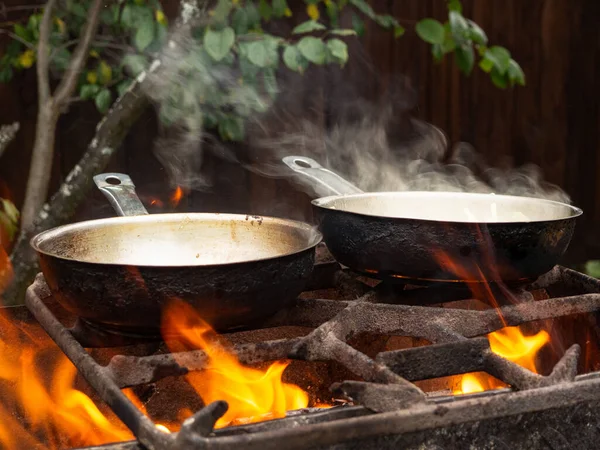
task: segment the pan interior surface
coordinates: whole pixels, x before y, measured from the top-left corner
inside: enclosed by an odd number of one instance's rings
[[[442,192],[381,192],[327,197],[318,199],[312,202],[318,207],[372,216],[446,222],[495,223],[533,222],[559,220],[575,217],[582,214],[581,209],[563,203],[537,198],[489,194]]]
[[[32,246],[41,253],[60,258],[92,263],[143,266],[206,266],[262,260],[294,254],[315,246],[321,239],[320,233],[308,224],[289,220],[268,217],[225,214],[198,213],[194,214],[160,214],[130,217],[119,217],[75,223],[44,232],[33,238]]]

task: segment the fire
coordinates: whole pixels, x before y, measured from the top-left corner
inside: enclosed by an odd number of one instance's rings
[[[44,448],[53,449],[101,444],[132,439],[132,434],[115,418],[106,417],[86,394],[74,388],[77,370],[66,357],[59,353],[49,338],[41,336],[25,324],[17,327],[8,315],[0,310],[0,448],[7,450],[29,448]],[[0,306],[2,292],[11,279],[13,272],[8,255],[0,241]],[[51,375],[46,374],[50,367]]]
[[[174,207],[178,206],[180,202],[183,197],[183,191],[181,187],[179,186],[178,185],[175,191],[170,198],[171,205]]]
[[[13,272],[12,267],[9,256],[0,241],[0,295],[10,282],[13,276]]]
[[[469,284],[473,297],[486,302],[498,311],[501,321],[505,327],[488,335],[491,351],[533,372],[538,373],[535,362],[539,350],[550,341],[550,335],[543,330],[532,336],[526,336],[519,327],[508,327],[506,321],[499,312],[499,304],[493,293],[490,283],[486,281]],[[479,237],[485,258],[485,268],[474,264],[470,267],[458,263],[457,259],[439,250],[434,250],[433,255],[440,265],[460,278],[467,280],[479,280],[483,279],[496,282],[498,287],[511,298],[510,292],[501,282],[493,253],[488,250],[492,248],[486,231],[477,226],[477,233]],[[487,390],[505,387],[504,383],[485,373],[470,373],[458,377],[459,387],[454,389],[454,394],[462,394],[480,392]]]
[[[492,351],[497,354],[533,372],[537,372],[535,362],[535,358],[539,350],[550,341],[550,335],[544,329],[533,336],[524,336],[518,327],[508,327],[490,334],[488,337]]]
[[[33,338],[34,332],[25,326],[21,329],[17,328],[8,317],[0,315],[1,336],[0,341],[0,447],[4,449],[33,448],[37,446],[53,449],[63,448],[67,446],[95,445],[132,439],[132,435],[116,418],[105,415],[86,394],[74,387],[77,370],[68,359],[57,353],[48,339]],[[15,417],[23,417],[23,426]],[[51,367],[51,377],[44,373]],[[44,361],[43,369],[40,361]]]
[[[550,336],[547,332],[543,330],[531,336],[525,336],[518,327],[507,327],[488,335],[491,350],[495,353],[535,373],[538,373],[535,362],[538,351],[545,345],[550,342]],[[487,390],[505,387],[505,384],[490,375],[483,373],[464,374],[460,380],[460,386],[454,390],[454,394],[463,394],[481,392]]]
[[[190,306],[178,301],[170,304],[164,314],[163,329],[165,336],[178,335],[182,337],[168,342],[170,349],[175,352],[192,349],[202,349],[208,357],[207,368],[200,372],[194,372],[187,375],[188,380],[206,404],[219,400],[225,400],[229,405],[228,411],[216,424],[217,429],[228,425],[262,421],[266,419],[285,417],[286,411],[308,407],[309,395],[297,386],[282,382],[283,372],[289,363],[277,361],[264,370],[243,366],[234,354],[227,350],[212,328],[202,320]]]

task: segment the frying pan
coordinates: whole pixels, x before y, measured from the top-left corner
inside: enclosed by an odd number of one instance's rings
[[[159,332],[162,306],[174,299],[182,300],[192,305],[206,321],[219,331],[251,326],[288,305],[303,289],[313,269],[315,248],[323,236],[310,224],[270,217],[211,213],[148,214],[137,196],[131,178],[122,174],[101,174],[93,179],[121,217],[87,221],[58,227],[35,236],[31,242],[39,257],[43,274],[54,296],[62,306],[92,326],[99,326],[104,330],[139,335],[155,335]]]
[[[583,214],[581,210],[567,204],[535,198],[487,194],[448,192],[392,192],[366,193],[310,158],[289,156],[282,161],[297,173],[300,182],[319,193],[326,189],[334,195],[313,200],[316,217],[325,242],[333,256],[342,264],[356,271],[375,278],[398,280],[413,284],[428,284],[440,282],[477,283],[487,281],[502,281],[508,284],[524,284],[549,271],[559,260],[566,250],[572,237],[577,217]]]

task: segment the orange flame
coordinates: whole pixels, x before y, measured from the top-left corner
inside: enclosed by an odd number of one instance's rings
[[[300,409],[308,406],[308,394],[297,386],[282,382],[283,373],[288,364],[287,362],[274,362],[266,370],[262,370],[243,366],[234,355],[224,347],[224,343],[219,341],[215,331],[199,317],[192,307],[182,302],[171,302],[164,315],[163,328],[164,336],[179,335],[183,337],[168,342],[171,351],[180,351],[192,348],[204,350],[208,358],[207,368],[200,372],[194,372],[187,375],[188,380],[206,404],[219,400],[225,400],[229,405],[228,411],[216,424],[217,429],[228,425],[261,421],[267,419],[284,417],[288,410]]]
[[[86,394],[74,388],[76,373],[76,369],[67,358],[55,352],[48,351],[51,344],[42,340],[32,341],[27,330],[18,330],[8,317],[0,315],[0,325],[2,329],[2,337],[0,341],[0,448],[7,449],[33,448],[41,445],[45,448],[55,449],[76,446],[101,444],[132,439],[132,434],[114,418],[109,419]],[[43,381],[49,377],[41,369],[39,363],[41,359],[45,361],[44,368],[52,367],[49,386]],[[13,418],[16,413],[25,419],[26,428]]]
[[[497,331],[488,335],[491,350],[495,353],[537,374],[538,372],[535,362],[538,351],[545,345],[550,342],[550,336],[547,332],[543,330],[532,336],[525,336],[518,327],[508,327]],[[461,376],[460,383],[460,387],[454,389],[454,394],[463,394],[479,392],[487,390],[505,387],[506,385],[490,375],[483,373],[472,373]]]
[[[180,202],[183,197],[183,191],[181,187],[179,186],[178,185],[175,191],[170,198],[171,205],[174,207],[178,206]]]
[[[497,310],[501,321],[505,327],[488,335],[491,351],[533,372],[538,373],[535,363],[537,354],[542,347],[550,342],[550,335],[543,330],[532,336],[527,336],[523,334],[519,327],[508,327],[505,319],[500,313],[499,304],[493,293],[489,281],[469,283],[469,287],[475,299],[483,300]],[[485,231],[477,226],[476,232],[481,242],[486,267],[482,269],[474,263],[471,267],[466,267],[460,264],[449,255],[437,249],[433,251],[433,255],[440,265],[463,280],[489,280],[494,282],[511,298],[509,291],[501,282],[489,240]],[[504,383],[485,373],[470,373],[458,377],[459,387],[452,390],[456,394],[462,394],[480,392],[487,390],[505,387]]]
[[[132,439],[132,434],[116,418],[108,419],[87,395],[73,387],[75,383],[76,369],[66,357],[58,353],[52,342],[47,338],[38,336],[32,327],[22,323],[18,328],[7,314],[0,310],[0,449],[45,448],[54,449],[77,446],[98,445],[110,442]],[[3,288],[13,276],[9,258],[0,244],[0,306]],[[48,368],[52,368],[50,377],[46,374]],[[41,370],[41,360],[45,370]],[[16,420],[20,415],[24,420]],[[49,385],[44,382],[50,378]]]

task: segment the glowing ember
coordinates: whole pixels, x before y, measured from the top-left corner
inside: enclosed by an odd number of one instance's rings
[[[297,386],[282,382],[282,376],[288,362],[275,362],[265,370],[261,370],[243,366],[234,355],[225,348],[209,325],[205,323],[189,305],[181,302],[174,302],[167,307],[163,324],[164,335],[182,335],[181,339],[168,342],[172,352],[193,349],[201,349],[208,355],[208,364],[205,370],[188,374],[188,380],[206,404],[219,400],[224,400],[230,405],[227,412],[215,425],[221,427],[233,424],[256,422],[268,419],[284,417],[288,410],[304,408],[308,406],[308,394]]]

